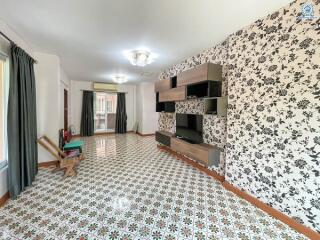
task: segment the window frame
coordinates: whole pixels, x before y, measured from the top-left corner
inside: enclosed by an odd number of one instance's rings
[[[3,117],[3,123],[1,127],[3,128],[3,136],[0,136],[2,138],[3,142],[3,156],[2,160],[0,157],[0,169],[2,169],[6,167],[8,163],[8,152],[7,145],[8,147],[7,140],[7,118],[8,106],[9,86],[9,59],[8,55],[0,51],[0,59],[2,66],[2,83],[1,81],[2,86],[2,90],[1,95],[3,103],[3,109],[0,109],[1,113]]]
[[[108,115],[110,114],[114,114],[116,113],[116,109],[115,107],[117,103],[117,98],[114,99],[114,101],[110,100],[108,100],[108,96],[110,95],[118,97],[116,93],[114,93],[101,91],[95,91],[94,94],[94,122],[95,120],[94,127],[94,133],[110,132],[110,128],[109,130],[107,126],[108,124]],[[100,119],[98,115],[100,114],[105,116],[103,118],[105,128],[97,128],[96,120],[97,121],[101,120]],[[111,110],[113,111],[108,111]]]

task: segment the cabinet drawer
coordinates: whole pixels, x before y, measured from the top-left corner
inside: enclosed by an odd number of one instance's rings
[[[187,142],[176,138],[172,138],[171,141],[171,148],[176,151],[181,153],[191,158],[201,162],[206,165],[208,164],[209,156],[209,154],[208,149],[203,148],[201,145],[197,144],[191,144]]]
[[[170,145],[172,135],[171,133],[162,131],[157,131],[155,135],[155,137],[156,141],[166,146],[170,147],[171,143]]]

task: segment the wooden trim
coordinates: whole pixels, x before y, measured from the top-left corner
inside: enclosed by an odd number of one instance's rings
[[[10,196],[9,192],[5,193],[0,199],[0,207],[4,206],[6,202],[10,197]]]
[[[219,175],[218,173],[213,170],[209,170],[209,169],[190,159],[181,154],[174,151],[170,148],[166,146],[161,145],[157,145],[157,146],[160,150],[165,151],[173,155],[178,159],[182,160],[196,168],[204,172],[208,175],[211,176],[217,180],[222,183],[225,179],[224,176]]]
[[[94,133],[93,137],[94,136],[98,136],[105,135],[111,135],[116,133],[114,132],[100,132],[98,133]]]
[[[173,155],[178,159],[180,159],[211,176],[221,182],[222,186],[226,189],[234,193],[238,196],[249,202],[273,217],[279,220],[293,229],[311,239],[312,240],[316,240],[320,239],[320,233],[317,232],[308,227],[301,224],[295,221],[295,220],[281,212],[266,204],[256,198],[232,185],[225,180],[225,178],[214,171],[209,169],[186,157],[174,151],[169,147],[162,145],[157,145],[158,149],[165,151]]]
[[[103,132],[99,133],[94,133],[93,137],[94,136],[98,136],[109,135],[117,134],[114,132]],[[81,136],[80,134],[76,134],[71,136],[74,138],[80,138]],[[134,131],[127,131],[127,133],[134,133]]]
[[[297,222],[293,219],[279,211],[266,204],[254,197],[232,185],[226,181],[225,181],[221,183],[225,188],[226,189],[232,192],[259,208],[270,215],[286,224],[297,231],[311,239],[320,239],[320,233],[318,233],[310,228],[303,225]]]
[[[143,134],[139,132],[137,132],[135,133],[142,137],[153,136],[155,135],[155,133],[147,134]]]
[[[52,166],[56,166],[58,164],[58,160],[53,160],[55,161],[51,161],[38,163],[38,167],[43,167],[44,168]]]

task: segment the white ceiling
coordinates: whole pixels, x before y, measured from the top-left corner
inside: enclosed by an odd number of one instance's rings
[[[129,80],[133,82],[148,81],[155,81],[160,71],[208,48],[223,40],[230,34],[280,8],[292,1],[288,0],[135,0],[30,0],[26,1],[16,0],[0,0],[0,18],[5,22],[32,46],[34,50],[49,53],[56,54],[60,57],[62,66],[69,77],[74,80],[97,81],[110,81],[113,74],[127,74]],[[126,50],[135,49],[142,47],[148,49],[159,56],[152,64],[145,67],[132,67],[122,53]]]

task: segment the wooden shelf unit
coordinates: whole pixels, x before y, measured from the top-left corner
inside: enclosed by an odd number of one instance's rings
[[[169,132],[163,131],[156,131],[155,136],[156,141],[162,144],[163,145],[170,147],[171,145],[171,139],[173,136],[173,134]]]
[[[192,144],[180,139],[176,138],[177,137],[172,137],[171,140],[171,149],[184,155],[199,162],[208,167],[214,165],[214,166],[218,166],[220,162],[220,153],[224,150],[216,146],[203,143],[199,144]]]
[[[210,63],[207,63],[200,65],[192,69],[187,70],[177,75],[177,86],[183,86],[210,80],[219,81],[223,80],[222,79],[222,65]]]
[[[186,100],[186,87],[184,86],[180,86],[182,87],[173,88],[169,90],[165,91],[159,92],[159,102],[178,101]]]
[[[199,144],[192,144],[185,141],[181,139],[176,138],[172,133],[164,131],[157,131],[155,135],[156,141],[172,149],[173,151],[178,152],[187,157],[201,163],[207,167],[213,165],[218,166],[220,162],[220,153],[224,151],[223,149],[216,146],[203,143]]]
[[[170,79],[165,79],[163,80],[159,80],[155,82],[155,92],[159,92],[166,91],[171,89],[171,83]]]
[[[205,114],[210,115],[216,115],[222,117],[226,117],[227,115],[227,110],[228,100],[226,96],[222,96],[224,97],[210,98],[206,98],[205,101]]]

